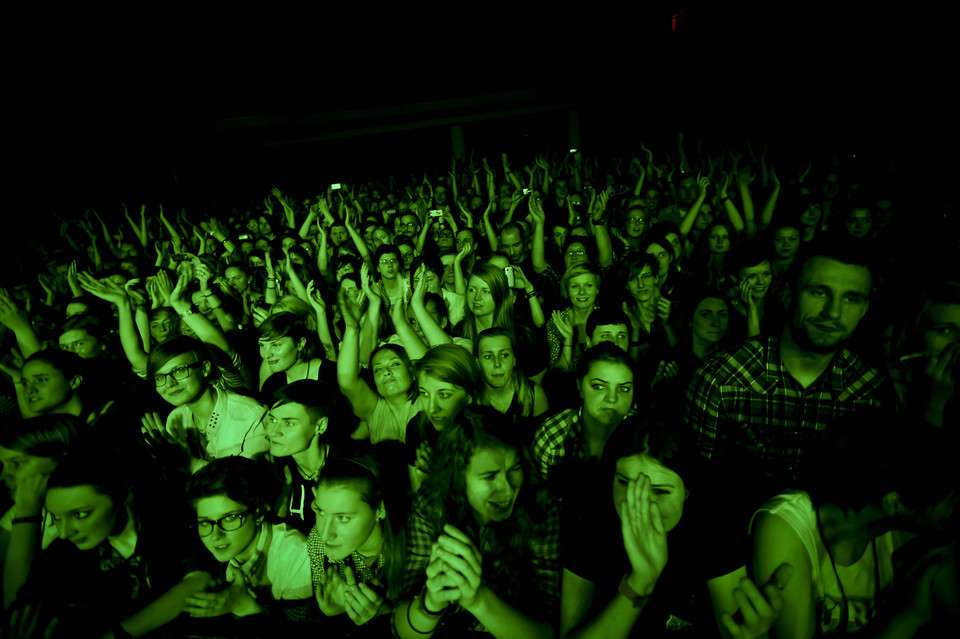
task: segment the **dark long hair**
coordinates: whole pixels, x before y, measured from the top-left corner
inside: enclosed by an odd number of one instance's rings
[[[530,543],[538,527],[546,521],[549,506],[548,499],[522,438],[522,431],[492,407],[470,405],[463,410],[456,423],[441,431],[436,449],[431,458],[429,474],[420,490],[426,518],[434,530],[442,531],[444,524],[451,524],[467,534],[479,547],[484,558],[484,574],[490,576],[490,582],[502,587],[509,600],[521,594],[534,578],[529,569]],[[481,449],[514,449],[521,460],[524,480],[510,518],[481,528],[466,495],[466,474],[471,460]]]

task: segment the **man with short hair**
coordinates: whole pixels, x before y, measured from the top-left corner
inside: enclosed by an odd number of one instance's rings
[[[625,313],[619,309],[614,310],[598,309],[592,312],[586,323],[588,346],[593,346],[606,342],[611,343],[628,353],[629,343],[629,320]]]
[[[820,441],[824,431],[841,416],[867,408],[894,408],[897,402],[888,378],[844,347],[869,308],[873,282],[870,264],[856,247],[828,244],[813,247],[803,256],[798,256],[788,277],[789,301],[785,325],[779,334],[744,342],[740,347],[714,356],[697,372],[686,393],[686,421],[697,433],[700,452],[708,467],[709,477],[727,486],[737,485],[737,495],[764,498],[764,493],[796,485],[808,450]]]

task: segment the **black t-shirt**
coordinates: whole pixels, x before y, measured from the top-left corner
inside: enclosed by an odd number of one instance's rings
[[[685,507],[681,521],[668,535],[669,560],[657,583],[653,594],[632,629],[631,637],[689,636],[694,637],[719,637],[719,633],[706,586],[708,580],[732,572],[741,566],[739,547],[713,537],[713,526],[693,509]],[[561,524],[564,568],[596,585],[593,603],[586,619],[597,616],[618,593],[619,582],[631,569],[623,543],[620,522],[612,505],[612,485],[606,488],[609,504],[597,504],[596,493],[590,502],[564,504],[564,514],[572,507],[595,513],[594,517],[563,517]]]

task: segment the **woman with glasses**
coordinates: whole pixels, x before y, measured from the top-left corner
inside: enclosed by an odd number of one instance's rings
[[[625,253],[631,253],[639,251],[640,245],[649,226],[650,222],[650,216],[645,206],[637,204],[628,208],[628,210],[624,213],[622,226],[618,233],[619,237],[625,244]]]
[[[149,356],[147,379],[156,386],[159,396],[174,407],[165,421],[156,413],[149,413],[143,416],[143,432],[150,442],[158,438],[178,444],[189,456],[192,471],[202,462],[217,458],[238,455],[251,457],[267,451],[269,447],[262,424],[265,407],[252,398],[226,390],[214,383],[219,373],[205,344],[194,339],[180,336],[159,344]]]
[[[279,485],[269,464],[239,457],[230,457],[213,461],[189,478],[187,485],[187,500],[196,512],[196,531],[204,546],[220,566],[214,573],[214,584],[186,599],[185,612],[196,617],[212,617],[232,614],[239,617],[257,614],[266,610],[291,608],[290,602],[312,599],[312,588],[305,535],[280,523],[272,523],[273,508],[279,495]]]
[[[657,278],[660,268],[660,262],[654,254],[645,253],[633,257],[625,264],[626,282],[625,288],[629,294],[623,306],[630,320],[630,354],[636,359],[643,357],[656,365],[666,356],[667,351],[677,343],[676,336],[670,323],[671,307],[670,301],[660,295]]]

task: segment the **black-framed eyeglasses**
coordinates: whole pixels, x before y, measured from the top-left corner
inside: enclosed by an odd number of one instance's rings
[[[394,258],[389,258],[391,259],[381,259],[379,262],[380,265],[394,265],[398,263],[398,259]]]
[[[249,510],[242,513],[233,513],[226,515],[215,521],[207,520],[202,520],[197,522],[197,527],[198,533],[201,538],[209,536],[213,531],[214,525],[224,532],[231,532],[237,530],[243,526],[247,517],[252,513]]]
[[[628,217],[627,222],[633,225],[641,225],[647,222],[646,218],[629,218]]]
[[[170,375],[177,380],[183,380],[188,378],[191,374],[192,369],[199,367],[202,362],[194,362],[194,363],[178,366],[165,373],[157,373],[153,376],[156,387],[159,388],[165,386]]]

